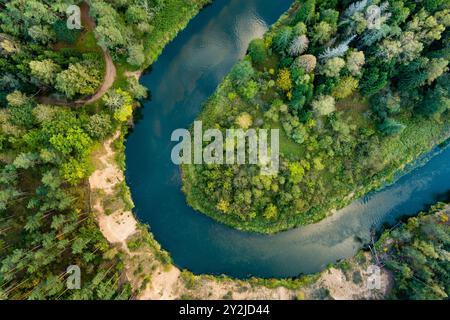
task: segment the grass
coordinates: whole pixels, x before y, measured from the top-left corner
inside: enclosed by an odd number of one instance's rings
[[[127,79],[126,72],[130,70],[127,64],[125,63],[116,63],[116,78],[113,85],[113,88],[117,89],[118,88],[127,88],[128,84]]]
[[[199,11],[202,7],[211,2],[211,0],[193,0],[189,1],[183,0],[169,0],[165,2],[164,9],[157,14],[152,22],[154,28],[149,37],[144,42],[146,59],[145,66],[146,67],[150,66],[158,57],[161,53],[163,49],[177,34],[181,30],[185,28],[188,23]]]
[[[270,122],[269,127],[273,129],[280,129],[279,133],[280,153],[287,158],[293,161],[298,160],[305,154],[305,148],[289,138],[285,131],[282,127],[280,122]]]
[[[96,39],[93,31],[89,31],[82,33],[75,43],[73,47],[74,48],[83,53],[98,53],[102,54],[102,50],[100,46],[97,45],[97,41]]]
[[[357,94],[352,95],[349,97],[342,99],[338,100],[336,104],[336,108],[338,111],[347,110],[353,110],[362,112],[367,110],[369,109],[369,105],[366,99],[362,97],[359,93],[355,93]]]

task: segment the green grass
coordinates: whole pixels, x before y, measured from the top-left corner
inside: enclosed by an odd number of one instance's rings
[[[157,14],[152,22],[154,28],[149,37],[144,41],[146,60],[144,67],[150,66],[158,57],[164,48],[177,34],[181,30],[185,28],[188,23],[199,11],[202,7],[211,2],[211,0],[193,0],[189,1],[183,0],[167,0],[163,9],[159,14]]]
[[[337,101],[336,106],[337,111],[346,110],[365,111],[369,109],[369,105],[366,99],[365,99],[359,94],[355,94],[351,96]]]
[[[294,141],[290,138],[288,136],[285,131],[281,126],[280,122],[271,122],[269,125],[270,128],[275,129],[280,129],[279,133],[280,153],[285,157],[291,160],[299,160],[305,153],[305,148]]]
[[[126,64],[116,63],[116,78],[113,85],[113,88],[117,89],[118,88],[126,89],[128,85],[126,73],[129,70],[127,65]]]
[[[88,31],[86,32],[81,34],[79,38],[77,40],[74,46],[74,48],[83,53],[88,53],[92,52],[100,53],[101,55],[102,51],[101,48],[97,45],[97,41],[96,39],[93,31]]]

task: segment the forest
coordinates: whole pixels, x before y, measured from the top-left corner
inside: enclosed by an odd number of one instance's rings
[[[191,206],[221,222],[242,230],[266,233],[273,233],[318,221],[357,198],[392,181],[394,177],[405,165],[444,141],[450,136],[450,104],[449,45],[450,5],[448,1],[438,0],[411,1],[407,0],[380,1],[376,0],[349,1],[345,0],[298,0],[263,37],[250,42],[247,56],[234,67],[212,97],[206,102],[199,118],[205,128],[280,129],[280,172],[276,175],[268,176],[260,175],[259,165],[183,165],[183,189]]]
[[[391,231],[385,231],[375,246],[381,254],[379,258],[385,267],[394,273],[394,287],[390,295],[391,299],[414,300],[431,300],[448,299],[450,292],[450,266],[449,262],[450,236],[449,214],[445,204],[440,203],[432,207],[427,214],[421,213],[417,217],[409,218],[407,222]]]
[[[278,176],[260,176],[255,166],[184,166],[184,190],[191,205],[216,219],[241,229],[269,233],[321,220],[331,208],[342,206],[355,197],[384,184],[400,167],[449,137],[449,42],[450,6],[446,0],[392,1],[298,0],[263,38],[252,41],[245,59],[237,64],[215,94],[207,103],[201,117],[205,124],[220,128],[281,128],[282,167]],[[209,0],[0,0],[0,299],[31,300],[58,299],[134,299],[137,295],[125,275],[124,252],[108,243],[102,234],[92,208],[89,178],[94,169],[93,152],[118,130],[123,133],[115,147],[123,152],[123,137],[133,121],[133,112],[148,96],[147,89],[126,73],[144,70],[152,64],[165,46]],[[392,299],[448,298],[448,249],[448,217],[443,214],[412,219],[401,227],[382,236],[378,249],[387,253],[385,265],[395,271],[396,283]],[[68,30],[66,8],[74,3],[81,7],[82,29]],[[109,54],[117,73],[112,84],[100,98],[93,99],[103,86],[108,67],[105,52]],[[82,272],[81,290],[68,290],[68,266],[78,265]],[[371,5],[377,6],[380,14],[368,20]],[[119,157],[117,161],[124,169],[124,159]],[[167,254],[160,259],[171,262]],[[139,245],[132,241],[129,249]]]
[[[130,299],[134,294],[123,275],[124,267],[122,253],[106,241],[100,231],[91,208],[88,178],[93,170],[92,152],[102,141],[120,128],[126,132],[127,125],[131,122],[133,110],[147,95],[146,88],[140,85],[135,77],[125,77],[125,71],[143,70],[153,62],[166,44],[208,1],[158,0],[71,1],[65,0],[0,0],[0,262],[0,299]],[[92,98],[102,85],[106,68],[103,51],[110,54],[117,69],[117,76],[113,84],[101,98],[88,104],[77,105],[76,101]],[[68,290],[66,286],[68,275],[67,268],[72,265],[80,266],[83,276],[81,290]],[[81,6],[82,29],[68,29],[66,9],[73,4]]]

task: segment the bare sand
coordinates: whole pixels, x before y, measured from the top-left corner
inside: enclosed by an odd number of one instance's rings
[[[92,205],[97,214],[99,226],[103,234],[108,241],[113,244],[119,243],[123,248],[127,248],[125,241],[136,232],[137,223],[131,211],[124,211],[120,208],[109,215],[106,214],[100,196]],[[119,136],[121,132],[117,131],[111,138],[104,142],[103,147],[103,152],[97,159],[97,168],[88,180],[92,191],[101,191],[103,195],[107,196],[114,195],[115,187],[120,183],[124,181],[124,177],[123,173],[115,163],[114,158],[114,152],[111,145]]]

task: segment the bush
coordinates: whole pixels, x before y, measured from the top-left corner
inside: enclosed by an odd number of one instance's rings
[[[263,39],[255,39],[250,43],[249,48],[249,54],[252,60],[255,64],[260,65],[264,64],[267,58],[267,54],[265,44]]]
[[[96,114],[90,117],[86,127],[86,130],[91,137],[95,139],[103,139],[108,135],[111,133],[112,128],[111,119],[109,115],[107,114]]]
[[[305,1],[298,1],[300,4],[300,8],[297,12],[295,16],[294,21],[296,23],[301,22],[308,23],[312,21],[314,19],[316,6],[316,1],[314,0],[307,0]]]
[[[333,97],[329,96],[319,96],[317,99],[312,102],[312,105],[313,109],[318,116],[324,116],[328,115],[336,110],[335,105],[335,100]]]
[[[286,91],[286,92],[291,90],[292,88],[292,81],[290,71],[287,69],[281,69],[279,72],[277,79],[277,85],[281,90]]]
[[[75,29],[68,29],[67,26],[66,20],[59,20],[53,24],[53,31],[55,32],[57,41],[59,41],[68,44],[74,44],[80,35],[81,34],[81,30]]]
[[[234,85],[239,86],[243,85],[251,79],[255,72],[250,62],[246,60],[244,60],[234,66],[230,73],[230,78]]]

